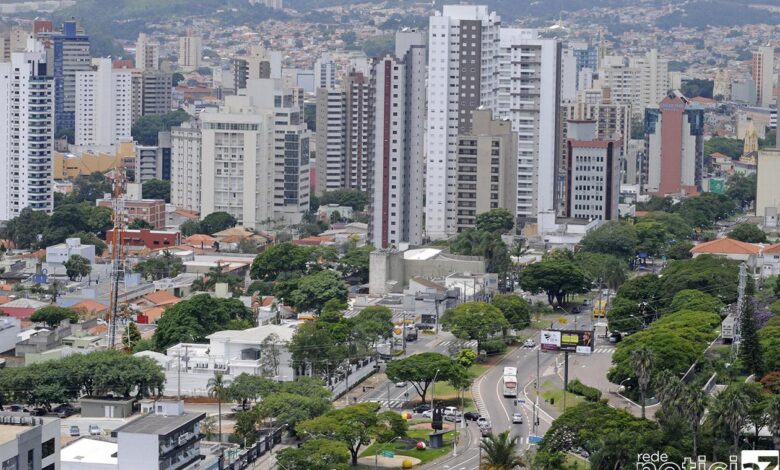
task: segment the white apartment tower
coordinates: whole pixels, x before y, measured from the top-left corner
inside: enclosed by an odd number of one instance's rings
[[[346,94],[342,88],[318,88],[316,92],[316,186],[316,193],[320,195],[324,192],[337,190],[343,188],[346,171],[345,157],[346,153]]]
[[[54,82],[52,77],[47,76],[46,53],[40,43],[29,39],[26,52],[12,52],[10,63],[0,63],[0,220],[8,220],[17,216],[22,209],[29,207],[37,211],[51,212],[53,208],[52,177],[52,160],[54,128]]]
[[[181,68],[185,70],[194,70],[201,66],[202,48],[202,37],[193,35],[191,32],[186,36],[179,38],[179,48],[178,63]]]
[[[659,58],[657,50],[652,49],[643,56],[634,57],[610,56],[605,56],[600,65],[598,86],[602,88],[610,88],[614,101],[631,104],[634,117],[639,117],[643,115],[645,108],[655,106],[666,97],[667,93],[673,88],[668,69],[668,60]]]
[[[498,73],[497,55],[498,51],[500,18],[483,5],[445,5],[441,13],[437,13],[429,19],[429,45],[427,103],[428,107],[427,138],[425,229],[427,236],[433,239],[445,238],[456,232],[456,208],[457,134],[470,131],[472,111],[484,106],[494,110],[497,103]]]
[[[324,53],[314,62],[314,84],[315,90],[318,88],[331,88],[337,86],[337,66],[330,53]]]
[[[238,224],[253,229],[259,228],[261,224],[274,216],[274,114],[272,109],[260,109],[250,96],[227,96],[223,107],[217,112],[204,111],[200,116],[201,124],[200,212],[202,216],[219,211],[227,212],[238,220]],[[179,146],[198,141],[188,136],[179,136],[179,129],[172,136]],[[182,188],[189,190],[186,180],[174,184],[175,201],[181,199],[179,192]],[[174,144],[175,161],[179,162],[178,147]],[[175,170],[175,174],[178,179],[181,171]]]
[[[563,183],[558,180],[556,167],[559,156],[559,127],[557,121],[560,102],[559,95],[561,76],[561,62],[560,45],[555,39],[540,39],[535,30],[519,29],[500,29],[500,63],[497,113],[499,118],[511,121],[513,131],[517,134],[518,170],[516,215],[522,220],[536,219],[541,223],[541,214],[549,214],[555,210],[556,189]],[[543,233],[546,228],[540,226],[539,230]]]
[[[132,72],[128,69],[113,69],[111,59],[92,59],[92,71],[76,73],[76,111],[75,144],[79,146],[102,148],[113,146],[119,142],[131,139],[132,113]]]
[[[372,167],[369,180],[369,209],[371,213],[369,224],[370,237],[374,246],[384,248],[402,244],[421,245],[423,240],[423,201],[425,160],[424,155],[426,99],[426,40],[424,33],[412,30],[397,32],[395,56],[383,57],[373,65],[372,77],[374,104]]]
[[[135,60],[135,67],[140,70],[159,70],[159,51],[160,47],[159,43],[151,41],[151,39],[144,33],[140,33],[136,43]]]
[[[770,46],[762,46],[752,55],[752,77],[756,85],[756,105],[763,107],[769,107],[773,102],[772,98],[774,74],[773,75],[774,63],[774,48]]]
[[[184,122],[180,127],[171,128],[171,203],[177,207],[197,212],[201,211],[201,130],[199,121]]]

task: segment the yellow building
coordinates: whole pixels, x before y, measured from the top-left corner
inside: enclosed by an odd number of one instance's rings
[[[123,142],[118,145],[116,153],[114,155],[106,153],[91,153],[85,152],[80,155],[66,154],[58,152],[53,152],[53,179],[57,180],[74,179],[81,175],[88,175],[95,172],[99,172],[104,173],[116,168],[118,164],[123,164],[125,168],[134,168],[135,150],[135,144],[132,142]]]

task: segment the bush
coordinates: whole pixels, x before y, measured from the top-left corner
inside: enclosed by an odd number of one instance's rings
[[[588,401],[593,402],[597,402],[601,399],[602,395],[601,391],[593,387],[588,386],[582,383],[577,379],[572,379],[568,384],[567,391],[576,395],[582,396]]]
[[[507,348],[506,342],[502,339],[492,339],[481,342],[480,347],[487,355],[499,354],[504,352]]]

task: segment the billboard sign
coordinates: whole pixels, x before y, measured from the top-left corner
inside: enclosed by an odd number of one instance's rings
[[[586,354],[592,353],[594,342],[594,331],[568,330],[542,330],[541,335],[541,342],[540,346],[542,350],[572,352]]]

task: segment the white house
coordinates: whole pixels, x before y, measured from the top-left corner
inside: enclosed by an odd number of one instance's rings
[[[90,264],[94,264],[95,260],[95,246],[82,244],[80,238],[69,238],[63,243],[57,244],[46,248],[46,263],[55,267],[61,267],[72,255],[79,255],[89,260]]]
[[[298,322],[291,322],[280,325],[264,325],[244,330],[223,330],[207,336],[209,344],[180,343],[167,349],[166,355],[172,358],[182,358],[182,368],[188,372],[212,374],[219,371],[231,377],[244,373],[255,375],[262,375],[264,363],[262,345],[263,341],[273,333],[279,337],[278,371],[274,374],[265,373],[280,381],[292,381],[296,377],[291,364],[291,355],[286,347],[297,328]],[[178,367],[175,363],[172,367]]]

